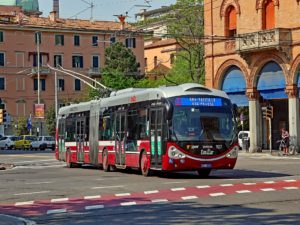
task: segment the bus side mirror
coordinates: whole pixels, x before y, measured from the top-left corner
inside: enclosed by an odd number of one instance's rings
[[[173,106],[171,102],[167,100],[166,100],[165,104],[166,112],[166,118],[167,120],[171,120],[173,115]]]

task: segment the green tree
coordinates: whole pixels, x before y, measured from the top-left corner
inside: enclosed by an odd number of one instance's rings
[[[14,133],[19,136],[20,135],[25,135],[29,134],[29,130],[27,128],[27,118],[23,117],[19,117],[14,123]]]
[[[176,54],[177,58],[182,58],[186,63],[187,68],[185,71],[190,77],[192,81],[199,83],[204,80],[204,47],[203,43],[204,29],[203,23],[204,19],[203,14],[203,0],[177,0],[176,4],[172,6],[174,13],[170,14],[171,19],[168,25],[168,35],[173,38],[175,38],[177,42],[180,46],[182,50]]]
[[[56,132],[56,125],[55,110],[54,106],[50,106],[45,112],[45,124],[47,131],[49,135],[54,136]]]

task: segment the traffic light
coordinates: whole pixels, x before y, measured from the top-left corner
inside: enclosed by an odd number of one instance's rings
[[[266,107],[262,107],[263,118],[273,118],[273,107],[272,106],[268,106]]]

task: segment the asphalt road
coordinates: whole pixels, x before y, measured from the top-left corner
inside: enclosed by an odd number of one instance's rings
[[[0,163],[12,163],[16,165],[12,170],[0,171],[1,182],[0,187],[0,213],[24,217],[35,221],[39,224],[222,224],[300,224],[300,157],[280,157],[243,155],[239,157],[236,169],[215,171],[206,179],[201,179],[193,172],[166,174],[161,173],[151,177],[144,177],[134,170],[119,171],[107,173],[99,169],[86,166],[82,168],[66,168],[64,163],[56,161],[52,151],[38,152],[8,151],[0,151]]]

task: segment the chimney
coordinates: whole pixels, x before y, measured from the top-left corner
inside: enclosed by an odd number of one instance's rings
[[[59,0],[53,0],[53,11],[57,12],[56,13],[56,18],[59,18]]]
[[[50,17],[50,21],[55,22],[56,22],[57,16],[57,12],[56,11],[52,11],[51,13],[50,11],[49,19]]]

